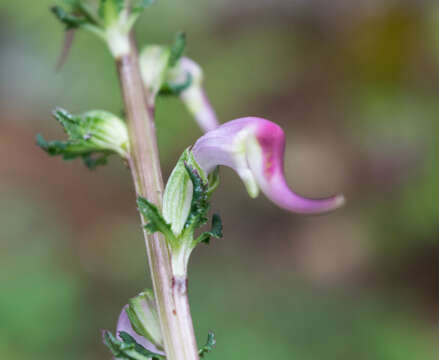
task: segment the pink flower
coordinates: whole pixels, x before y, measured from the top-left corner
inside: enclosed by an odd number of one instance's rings
[[[285,144],[285,136],[283,130],[276,124],[266,119],[254,117],[247,117],[230,121],[207,133],[197,140],[192,150],[195,159],[203,170],[207,173],[211,172],[219,165],[229,166],[235,170],[244,182],[251,197],[256,197],[260,190],[272,201],[280,207],[293,212],[312,214],[326,212],[338,208],[344,204],[343,194],[323,199],[311,199],[305,198],[293,192],[287,184],[284,174],[283,163]]]

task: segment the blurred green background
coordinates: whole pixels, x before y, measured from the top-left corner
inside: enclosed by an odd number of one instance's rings
[[[309,217],[286,213],[262,197],[251,201],[237,175],[223,168],[221,186],[214,197],[213,208],[222,214],[226,237],[196,250],[190,265],[190,301],[199,344],[203,343],[209,329],[216,332],[218,346],[208,359],[393,360],[439,359],[439,6],[436,1],[368,0],[248,0],[182,1],[158,0],[142,17],[136,29],[138,44],[171,43],[177,30],[186,30],[188,40],[187,54],[204,67],[207,91],[222,123],[244,115],[260,115],[280,124],[287,134],[286,167],[288,181],[299,194],[317,197],[343,191],[349,201],[343,209],[325,216]],[[101,342],[100,329],[115,329],[117,317],[126,300],[150,284],[130,174],[116,157],[105,167],[89,172],[80,161],[65,162],[48,156],[35,146],[35,134],[40,133],[51,140],[64,135],[49,113],[57,104],[75,113],[98,108],[121,114],[122,108],[115,67],[105,45],[87,33],[78,33],[65,66],[58,73],[54,70],[63,39],[63,30],[48,10],[53,0],[0,0],[0,358],[12,360],[38,359],[95,360],[112,358]],[[162,99],[157,105],[157,129],[164,174],[167,178],[181,151],[202,134],[177,99]]]

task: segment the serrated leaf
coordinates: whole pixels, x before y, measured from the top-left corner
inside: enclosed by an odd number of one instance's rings
[[[208,334],[207,340],[205,345],[201,348],[199,350],[199,354],[200,358],[204,358],[205,355],[213,350],[216,343],[216,340],[213,332],[210,331]]]
[[[206,216],[210,206],[207,193],[208,187],[208,183],[201,176],[198,170],[196,169],[187,162],[185,162],[185,166],[193,185],[193,192],[191,210],[187,221],[184,227],[189,227],[193,229],[197,228],[203,225],[207,222],[208,218]]]
[[[51,9],[52,13],[66,26],[66,30],[74,29],[79,27],[87,22],[85,18],[82,16],[75,16],[77,15],[67,13],[62,7],[58,6],[53,6]]]
[[[55,155],[62,154],[64,150],[67,146],[66,142],[59,141],[55,141],[47,142],[41,134],[37,134],[36,139],[37,145],[44,150],[50,155]]]
[[[166,358],[163,355],[157,354],[146,349],[141,345],[136,342],[135,339],[125,332],[120,332],[119,335],[122,341],[118,340],[112,333],[108,331],[103,331],[103,341],[105,345],[109,348],[113,355],[116,359],[131,360],[161,360]]]
[[[113,355],[116,359],[131,360],[147,360],[148,358],[140,354],[137,354],[134,349],[134,345],[127,346],[122,342],[117,339],[112,333],[108,331],[103,331],[103,342],[110,350]]]
[[[49,155],[53,156],[58,155],[62,155],[65,160],[73,159],[84,154],[87,150],[79,144],[71,143],[67,141],[57,141],[59,140],[52,141],[46,141],[41,134],[38,134],[36,138],[37,144],[39,147],[46,151]]]
[[[219,215],[220,214],[214,214],[212,218],[212,221],[211,230],[207,232],[203,232],[196,240],[196,243],[200,243],[202,242],[208,244],[210,243],[210,239],[211,237],[218,238],[218,239],[223,237],[223,231],[222,233],[223,228],[221,219]]]
[[[81,120],[79,117],[75,117],[71,114],[65,110],[61,108],[57,108],[52,112],[57,121],[58,120],[63,127],[65,131],[69,136],[73,140],[82,140],[83,134],[87,131],[81,131]]]
[[[89,169],[94,169],[100,165],[104,165],[107,163],[107,159],[110,153],[105,152],[101,152],[100,155],[96,155],[91,152],[87,152],[85,148],[78,144],[73,144],[67,141],[66,142],[60,141],[53,141],[47,142],[39,133],[36,139],[37,141],[37,145],[49,154],[49,155],[54,156],[61,155],[64,160],[72,160],[81,157],[84,163]]]
[[[152,360],[156,360],[165,359],[165,356],[155,353],[143,347],[142,345],[138,344],[132,336],[125,332],[122,331],[118,333],[120,337],[127,346],[134,346],[134,350],[138,353],[142,355],[152,359]]]
[[[166,222],[155,205],[151,203],[143,197],[138,197],[137,202],[139,210],[144,217],[149,223],[144,227],[151,233],[153,233],[158,231],[164,234],[166,238],[171,244],[175,244],[177,240],[172,232],[170,224],[166,223]]]
[[[212,226],[210,231],[204,232],[194,240],[194,233],[196,229],[204,225],[208,220],[208,212],[210,207],[209,198],[210,198],[208,177],[203,169],[198,164],[190,150],[187,148],[180,158],[168,182],[165,193],[166,195],[165,209],[166,219],[174,224],[177,224],[175,233],[177,241],[171,248],[171,253],[172,271],[175,276],[186,276],[189,258],[192,251],[198,243],[202,242],[209,243],[211,237],[222,238],[222,225],[221,220],[218,214],[214,214],[212,218]],[[216,172],[213,178],[209,179],[214,182],[213,186],[216,187],[218,172]],[[181,221],[187,218],[181,232]],[[181,207],[185,211],[178,211]],[[191,196],[188,195],[192,192]]]
[[[123,157],[126,157],[128,153],[128,134],[125,124],[118,118],[111,114],[104,111],[92,111],[80,116],[74,116],[63,109],[57,108],[53,114],[69,137],[67,141],[46,141],[41,135],[37,135],[37,144],[51,156],[61,155],[66,160],[74,159],[80,157],[82,158],[87,167],[92,168],[106,164],[108,156],[113,153],[117,153]]]
[[[181,58],[184,52],[186,45],[186,37],[185,33],[181,32],[179,32],[176,37],[175,41],[171,47],[170,52],[169,62],[168,63],[171,68],[175,66],[180,58]]]

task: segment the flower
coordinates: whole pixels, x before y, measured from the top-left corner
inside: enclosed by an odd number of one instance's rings
[[[241,178],[246,186],[248,192],[251,197],[256,197],[260,190],[272,201],[280,207],[293,212],[313,214],[325,212],[338,208],[344,204],[343,194],[323,199],[311,199],[305,198],[295,193],[289,188],[284,175],[283,163],[285,144],[285,136],[283,130],[276,124],[266,119],[254,117],[246,117],[227,122],[216,129],[208,132],[197,140],[192,149],[195,160],[206,173],[210,173],[219,165],[224,165],[233,168]]]
[[[118,319],[117,328],[116,332],[119,339],[122,339],[119,335],[120,332],[125,332],[134,338],[135,341],[146,349],[155,353],[164,354],[162,350],[160,349],[146,338],[136,333],[131,325],[130,320],[126,311],[129,305],[125,305],[122,309]]]
[[[116,116],[106,111],[100,110],[89,111],[80,115],[73,115],[61,108],[58,108],[53,111],[53,115],[63,127],[68,136],[68,140],[64,141],[51,141],[47,142],[41,135],[37,135],[37,144],[51,156],[61,155],[65,160],[82,157],[86,165],[91,168],[105,164],[108,156],[114,153],[120,155],[123,159],[127,159],[129,155],[129,142],[128,131],[125,122]]]
[[[205,91],[202,85],[203,81],[203,72],[200,66],[192,60],[186,57],[178,58],[173,64],[172,48],[158,45],[149,45],[142,50],[139,59],[142,79],[151,96],[149,98],[150,106],[153,106],[157,95],[162,94],[171,94],[178,95],[200,127],[205,132],[213,130],[219,126],[216,115],[208,99]]]
[[[168,84],[175,86],[184,82],[187,77],[192,81],[189,86],[181,91],[180,98],[194,117],[198,124],[204,132],[210,131],[216,129],[219,125],[216,115],[202,86],[203,78],[203,73],[201,67],[194,61],[186,57],[182,57],[173,69],[172,67],[168,73]]]

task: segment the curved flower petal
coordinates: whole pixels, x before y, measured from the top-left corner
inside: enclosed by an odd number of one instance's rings
[[[168,76],[168,82],[177,85],[185,82],[187,77],[190,76],[191,82],[190,86],[183,90],[180,94],[181,99],[196,120],[201,129],[205,132],[213,130],[219,126],[219,124],[215,113],[202,86],[203,78],[203,73],[201,67],[194,61],[186,57],[182,57],[174,68],[170,69]]]
[[[283,162],[285,146],[285,138],[283,130],[277,124],[263,118],[249,117],[227,122],[215,130],[208,132],[197,141],[192,149],[195,159],[207,174],[214,170],[216,166],[221,165],[229,166],[235,170],[244,182],[251,197],[257,196],[259,189],[272,201],[280,207],[293,212],[306,213],[312,214],[325,212],[340,207],[344,202],[344,197],[339,195],[323,199],[311,199],[305,198],[293,192],[288,186],[284,175]]]
[[[127,333],[133,337],[136,341],[138,343],[148,350],[149,350],[158,354],[162,354],[164,355],[163,351],[159,350],[155,345],[142,336],[138,335],[133,329],[130,322],[129,318],[126,312],[128,305],[124,305],[118,319],[117,328],[117,336],[121,341],[121,339],[118,333],[122,331]]]
[[[172,67],[169,63],[171,52],[170,48],[157,45],[149,45],[142,50],[139,60],[142,78],[146,87],[151,94],[150,99],[150,106],[154,105],[155,98],[161,91],[172,89],[173,93],[178,95],[200,127],[205,132],[213,130],[219,126],[218,120],[202,85],[203,81],[203,72],[200,66],[192,60],[186,57],[180,58]]]

